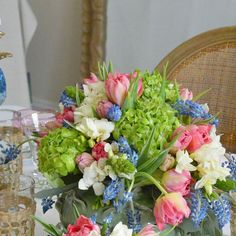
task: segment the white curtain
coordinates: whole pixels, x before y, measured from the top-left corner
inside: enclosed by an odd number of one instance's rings
[[[173,49],[186,40],[198,34],[215,28],[232,25],[236,25],[236,0],[118,0],[109,0],[107,11],[107,32],[106,55],[106,60],[112,60],[116,69],[126,72],[138,67],[142,69],[147,69],[152,70],[160,61],[164,57]]]

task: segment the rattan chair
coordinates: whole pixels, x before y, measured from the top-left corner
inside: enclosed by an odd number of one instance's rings
[[[228,152],[232,152],[236,153],[236,26],[231,27],[226,27],[213,30],[203,33],[185,42],[176,48],[161,61],[156,68],[160,71],[162,71],[164,65],[168,62],[167,78],[171,80],[176,80],[184,87],[188,87],[196,94],[209,88],[211,88],[210,92],[199,101],[203,102],[207,102],[210,108],[210,113],[215,114],[219,111],[221,112],[219,116],[220,122],[218,133],[224,134],[221,139]]]

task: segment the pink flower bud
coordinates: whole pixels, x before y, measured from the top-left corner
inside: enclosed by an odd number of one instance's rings
[[[188,100],[192,100],[193,99],[193,95],[192,91],[187,89],[188,88],[182,88],[180,92],[180,97],[183,98],[181,99],[185,101]]]
[[[188,195],[190,191],[190,187],[192,180],[192,179],[191,175],[189,171],[182,171],[182,173],[181,174],[177,172],[173,169],[171,169],[164,173],[164,174],[161,181],[165,189],[169,192],[178,192],[182,194],[184,196]]]
[[[106,118],[107,116],[107,114],[109,110],[112,106],[113,104],[110,102],[106,100],[103,100],[99,102],[97,106],[96,111],[100,118]]]
[[[76,162],[80,170],[83,172],[84,168],[88,167],[95,161],[93,157],[88,153],[85,152],[81,154],[76,157]]]
[[[91,72],[90,77],[83,79],[84,84],[92,84],[97,82],[98,80],[97,76],[93,73],[92,74]]]
[[[160,168],[160,170],[164,171],[164,172],[170,169],[174,166],[175,161],[174,157],[169,154],[165,157],[165,158],[163,162],[159,168]]]
[[[143,92],[143,87],[142,78],[141,77],[139,78],[138,91],[137,92],[139,98],[142,94]],[[130,80],[132,80],[138,76],[138,72],[136,70],[134,73],[133,71],[132,77],[131,75]]]
[[[143,228],[137,235],[138,236],[157,236],[160,234],[157,232],[157,228],[156,226],[152,224],[149,224]]]
[[[92,149],[92,157],[97,161],[101,158],[108,158],[108,154],[105,150],[105,148],[106,142],[99,142],[97,143],[96,143]]]
[[[181,223],[182,223],[183,219],[189,217],[191,211],[190,210],[188,206],[186,201],[180,193],[176,192],[172,192],[172,193],[165,194],[165,195],[157,199],[155,205],[154,210],[154,214],[158,228],[161,230],[163,230],[165,226],[165,224],[169,224],[170,225],[175,226]]]
[[[110,73],[108,76],[108,78],[105,83],[106,94],[109,100],[114,103],[120,106],[122,106],[128,93],[129,85],[130,87],[130,81],[127,75],[125,74],[115,73],[114,75]]]

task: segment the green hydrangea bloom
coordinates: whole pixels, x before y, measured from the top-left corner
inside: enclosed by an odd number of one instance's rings
[[[120,156],[114,155],[112,157],[111,155],[107,161],[107,164],[111,166],[115,173],[120,177],[124,177],[130,179],[131,179],[134,174],[136,170],[136,169],[132,163],[128,160],[126,155],[124,154]]]
[[[59,128],[52,131],[46,136],[41,140],[38,150],[39,166],[40,171],[48,176],[56,176],[61,177],[66,176],[70,173],[73,173],[77,171],[75,160],[76,156],[81,153],[87,150],[88,146],[88,141],[85,136],[78,131],[73,129]]]
[[[148,139],[153,128],[156,126],[156,130],[150,149],[149,153],[150,157],[157,155],[167,142],[175,129],[180,125],[179,121],[175,114],[177,112],[169,105],[176,101],[179,96],[178,88],[176,84],[171,85],[169,81],[166,82],[166,86],[165,91],[166,97],[165,101],[160,97],[160,93],[162,81],[162,77],[157,71],[152,74],[147,72],[140,75],[143,79],[144,91],[142,95],[137,101],[135,109],[129,109],[123,113],[122,118],[116,124],[115,129],[113,133],[114,138],[117,139],[121,136],[124,136],[133,147],[140,153],[144,145]]]

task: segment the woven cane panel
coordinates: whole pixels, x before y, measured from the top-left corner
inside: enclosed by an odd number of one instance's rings
[[[1,192],[0,193],[0,201],[4,201],[4,210],[1,206],[0,209],[0,235],[3,236],[34,236],[34,230],[35,224],[33,219],[31,216],[35,214],[36,209],[36,205],[34,201],[32,201],[32,199],[22,196],[15,196],[15,195],[8,192],[3,191]]]
[[[224,134],[221,138],[223,145],[226,147],[227,151],[236,152],[236,43],[223,43],[208,47],[196,52],[179,62],[177,66],[171,70],[167,79],[176,80],[184,87],[188,87],[196,94],[197,94],[209,88],[212,88],[210,92],[199,101],[209,104],[211,114],[215,115],[218,111],[222,113],[219,115],[220,123],[217,133]]]

